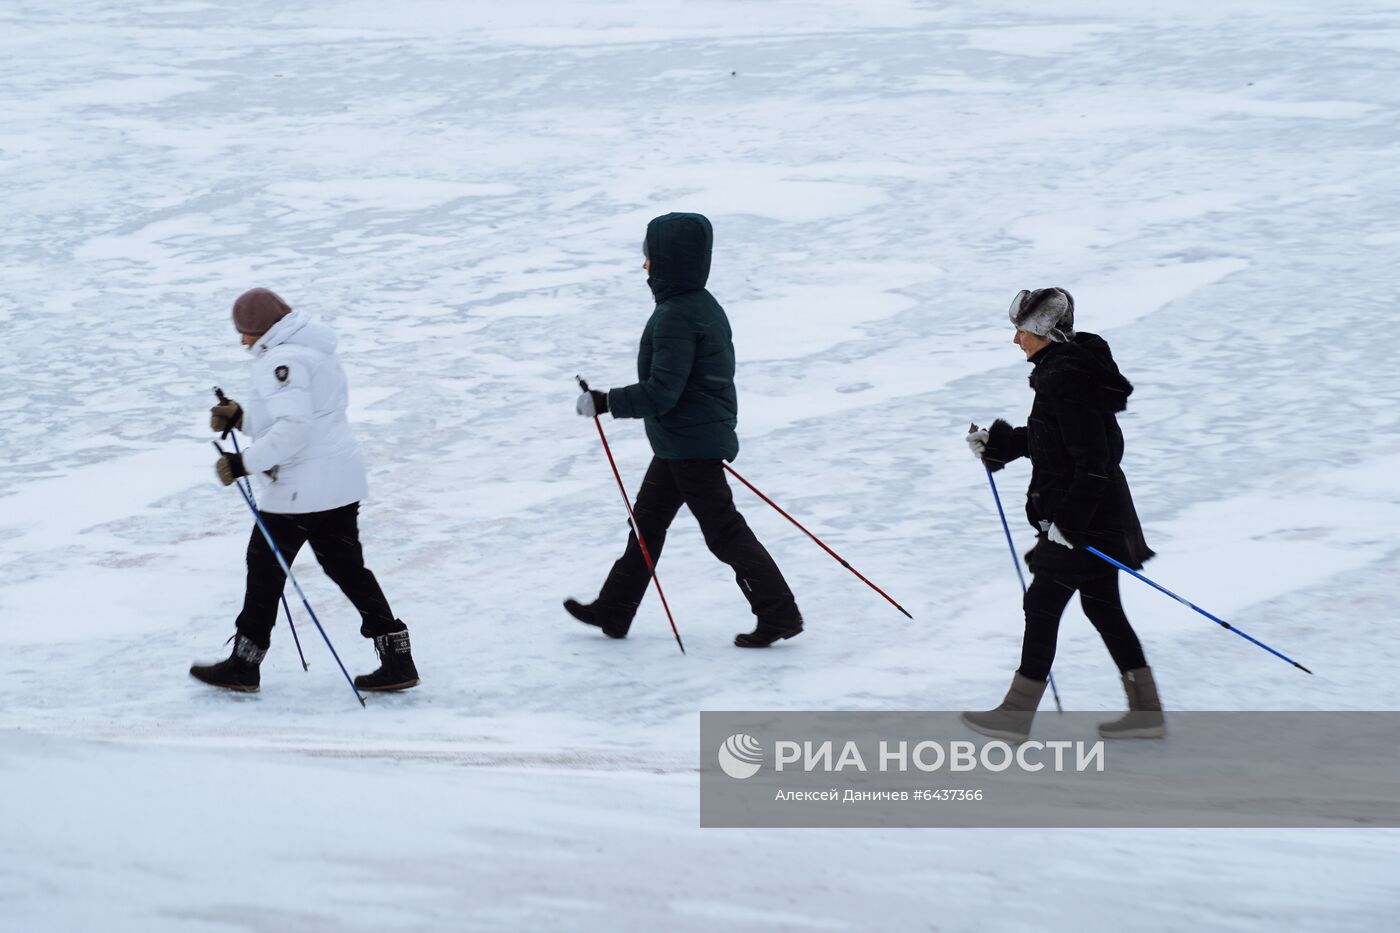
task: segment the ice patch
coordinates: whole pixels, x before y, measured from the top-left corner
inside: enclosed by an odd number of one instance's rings
[[[1169,304],[1249,267],[1249,262],[1233,257],[1205,261],[1121,268],[1069,287],[1076,300],[1076,319],[1081,329],[1096,332],[1122,327],[1156,312]]]
[[[965,41],[969,48],[1011,55],[1045,58],[1061,58],[1073,55],[1076,50],[1099,41],[1104,37],[1120,32],[1124,27],[1106,23],[1066,24],[1041,24],[1036,25],[1008,26],[995,29],[979,29],[966,32]]]
[[[403,176],[330,179],[273,183],[266,191],[293,209],[313,212],[367,210],[417,211],[468,198],[499,197],[516,193],[514,185],[494,183],[468,183]]]
[[[769,298],[751,298],[733,303],[726,309],[734,332],[736,351],[745,360],[793,359],[819,353],[847,340],[859,337],[862,324],[886,318],[915,305],[913,299],[881,290],[879,283],[855,281],[843,283],[835,281],[826,285],[790,286],[780,295]]]
[[[9,535],[8,546],[34,551],[71,546],[87,531],[101,525],[132,517],[154,502],[203,482],[218,482],[213,477],[213,464],[218,455],[210,448],[186,442],[113,459],[74,470],[64,476],[30,482],[0,500],[0,534]]]

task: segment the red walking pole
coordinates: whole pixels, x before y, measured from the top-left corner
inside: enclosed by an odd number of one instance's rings
[[[810,531],[736,471],[727,463],[723,463],[724,468],[748,488],[809,537],[831,556],[863,582],[889,602],[904,615],[912,621],[912,615],[886,593],[863,575]]]
[[[641,551],[679,647],[684,655],[685,650],[655,569],[655,565],[634,514],[631,503],[622,481],[599,418],[595,412],[593,419],[628,513],[630,521]],[[587,382],[580,376],[575,376],[584,393],[590,392]]]

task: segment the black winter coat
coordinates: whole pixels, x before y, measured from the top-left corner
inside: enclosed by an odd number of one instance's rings
[[[740,448],[736,432],[738,403],[735,383],[736,359],[729,322],[722,307],[705,288],[711,267],[713,234],[710,222],[700,214],[673,213],[654,219],[647,228],[646,250],[652,266],[648,282],[657,305],[642,334],[637,363],[639,382],[609,391],[609,410],[615,418],[642,418],[655,455],[663,459],[735,459]]]
[[[1036,395],[1026,427],[1014,428],[1000,419],[991,426],[984,461],[994,472],[1018,457],[1029,456],[1033,468],[1026,506],[1027,518],[1040,535],[1028,559],[1032,571],[1056,574],[1092,574],[1106,571],[1111,566],[1081,548],[1089,544],[1137,570],[1154,555],[1145,540],[1125,475],[1120,468],[1125,442],[1115,415],[1125,409],[1133,387],[1120,373],[1106,341],[1094,334],[1078,333],[1072,343],[1052,343],[1034,355],[1030,385]],[[1075,548],[1071,549],[1050,542],[1039,525],[1044,521],[1056,524]]]

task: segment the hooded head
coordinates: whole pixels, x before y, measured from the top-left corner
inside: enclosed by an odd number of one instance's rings
[[[1017,329],[1031,333],[1055,343],[1066,343],[1074,340],[1074,301],[1069,292],[1056,286],[1032,291],[1022,290],[1013,300],[1009,313],[1010,320]]]
[[[236,299],[233,306],[232,315],[235,326],[239,333],[250,336],[260,336],[268,331],[292,310],[288,304],[274,292],[265,288],[255,288],[245,292]]]
[[[643,250],[650,263],[648,283],[657,302],[679,294],[704,288],[710,271],[713,242],[713,228],[707,217],[694,213],[670,213],[654,219],[648,224]]]

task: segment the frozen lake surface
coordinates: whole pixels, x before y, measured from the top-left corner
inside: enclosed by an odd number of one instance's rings
[[[126,3],[8,1],[0,19],[0,772],[0,928],[19,930],[921,929],[951,931],[1361,930],[1393,926],[1400,831],[700,831],[695,768],[699,709],[984,709],[999,700],[1019,657],[1019,593],[983,474],[962,442],[969,421],[1023,420],[1031,399],[1004,310],[1017,289],[1057,283],[1075,293],[1080,328],[1105,335],[1137,392],[1124,418],[1128,472],[1161,581],[1312,667],[1311,679],[1130,580],[1125,599],[1170,708],[1396,710],[1400,705],[1400,369],[1394,361],[1400,242],[1400,12],[1388,3],[1136,3],[676,2]],[[233,297],[260,284],[336,326],[373,486],[361,516],[368,561],[412,633],[423,686],[358,707],[299,607],[308,674],[279,624],[256,697],[227,697],[188,678],[189,662],[221,658],[241,597],[247,514],[214,478],[206,422],[212,384],[241,395],[249,367],[227,317]],[[766,653],[734,650],[748,607],[684,515],[671,534],[660,571],[690,654],[681,656],[652,597],[625,643],[602,639],[562,614],[563,596],[591,598],[623,541],[626,520],[592,426],[573,414],[575,372],[601,388],[632,381],[637,337],[651,307],[639,251],[647,219],[673,209],[708,213],[718,238],[711,285],[737,334],[742,471],[912,611],[910,624],[745,491],[735,494],[797,593],[809,630]],[[1076,608],[1065,619],[1055,674],[1068,706],[1115,711],[1123,697],[1107,653]],[[308,559],[298,573],[352,673],[374,664],[352,609]],[[604,420],[633,491],[649,456],[639,424]],[[1029,470],[1020,462],[999,478],[1015,518]]]

